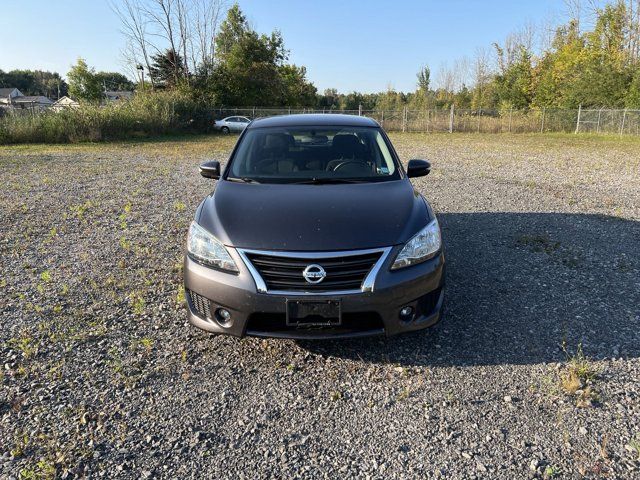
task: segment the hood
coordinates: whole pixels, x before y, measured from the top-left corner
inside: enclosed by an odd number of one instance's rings
[[[225,181],[219,182],[214,193],[203,202],[197,221],[226,245],[250,249],[302,251],[326,251],[360,249],[391,246],[405,242],[429,222],[431,214],[423,198],[415,191],[408,179],[375,183],[324,185],[265,184],[248,184]]]

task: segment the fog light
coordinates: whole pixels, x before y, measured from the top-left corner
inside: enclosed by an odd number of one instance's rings
[[[223,308],[217,308],[215,312],[216,319],[221,323],[225,323],[229,322],[231,318],[231,314],[227,309]]]
[[[414,309],[412,306],[405,306],[400,310],[399,315],[401,320],[406,321],[413,319]]]

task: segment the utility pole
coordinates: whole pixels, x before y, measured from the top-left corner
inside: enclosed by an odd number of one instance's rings
[[[139,72],[140,72],[141,78],[141,85],[143,91],[145,87],[144,74],[144,69],[143,65],[140,64],[136,67]]]

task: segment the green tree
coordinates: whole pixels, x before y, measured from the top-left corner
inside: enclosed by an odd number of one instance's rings
[[[430,78],[431,74],[430,70],[428,66],[423,66],[417,74],[417,84],[418,90],[424,94],[426,94],[429,92],[430,84]]]
[[[260,34],[250,28],[239,6],[235,4],[229,10],[225,19],[222,23],[216,41],[217,58],[212,77],[208,84],[218,102],[225,105],[257,105],[261,106],[280,105],[314,105],[316,101],[316,89],[306,78],[306,68],[287,64],[288,52],[284,46],[284,41],[279,31],[274,31],[270,35]]]
[[[103,87],[103,89],[114,91],[130,91],[134,90],[135,86],[133,82],[128,78],[124,75],[118,72],[107,72],[101,71],[96,73],[96,77],[99,82]]]
[[[532,97],[532,55],[524,46],[520,46],[515,59],[510,65],[506,66],[503,72],[499,74],[494,78],[495,92],[501,108],[510,108],[523,109],[528,108],[531,103]]]
[[[61,96],[67,95],[68,85],[57,72],[53,72],[37,70],[14,70],[7,72],[0,71],[0,87],[17,88],[25,95],[41,95],[57,99]]]
[[[633,77],[626,95],[625,102],[625,107],[635,109],[640,109],[640,65],[637,65]]]
[[[304,66],[300,67],[287,64],[280,67],[280,75],[282,79],[284,90],[281,101],[283,105],[300,106],[313,106],[316,101],[317,90],[315,86],[306,79],[306,69]]]
[[[69,93],[73,98],[90,102],[99,102],[103,96],[103,91],[94,69],[89,67],[84,59],[79,58],[75,65],[73,65],[67,75],[69,86]]]
[[[184,68],[184,63],[181,56],[176,52],[168,48],[165,52],[151,56],[152,63],[149,72],[155,84],[167,88],[176,87],[184,77],[185,73]]]

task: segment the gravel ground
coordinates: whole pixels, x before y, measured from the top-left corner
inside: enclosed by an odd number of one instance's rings
[[[186,325],[180,267],[186,229],[201,198],[214,186],[197,175],[196,165],[205,158],[225,158],[235,139],[215,136],[166,141],[77,146],[0,147],[0,250],[2,261],[0,308],[0,478],[76,477],[145,478],[640,478],[640,141],[569,136],[392,135],[403,160],[420,156],[433,160],[433,174],[415,182],[439,213],[449,262],[446,318],[431,330],[397,337],[335,342],[303,342],[214,337]]]

